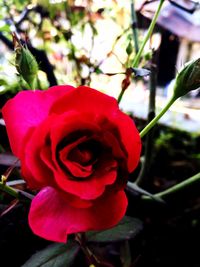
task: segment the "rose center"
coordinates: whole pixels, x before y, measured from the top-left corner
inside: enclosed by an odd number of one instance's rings
[[[101,149],[100,150],[100,145],[97,141],[93,140],[88,140],[90,141],[87,141],[78,145],[78,146],[71,150],[68,156],[68,159],[71,161],[77,162],[82,165],[89,165],[94,163],[97,159],[100,153]]]

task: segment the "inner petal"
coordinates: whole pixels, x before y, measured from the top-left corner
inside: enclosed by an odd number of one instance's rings
[[[90,177],[92,174],[94,170],[93,166],[98,160],[98,158],[101,153],[102,148],[101,147],[102,145],[94,139],[80,138],[80,139],[76,141],[76,142],[65,147],[61,150],[60,150],[58,154],[59,160],[62,166],[68,170],[72,176],[73,180],[73,177],[78,178],[83,178]]]
[[[84,166],[94,164],[97,160],[100,154],[101,154],[102,148],[101,149],[102,145],[100,143],[95,140],[93,140],[91,139],[81,143],[76,147],[70,151],[68,158],[71,161],[73,161],[78,163]]]
[[[93,154],[91,150],[86,150],[88,149],[82,150],[78,147],[75,148],[71,151],[70,151],[68,159],[73,161],[75,162],[79,162],[79,163],[84,165],[86,164],[87,166],[88,162],[90,162],[93,158]]]
[[[84,166],[81,165],[75,162],[72,162],[67,159],[66,159],[62,160],[62,161],[67,169],[70,173],[71,174],[71,178],[72,180],[78,178],[86,178],[90,177],[90,176],[93,172],[93,167],[92,165]]]

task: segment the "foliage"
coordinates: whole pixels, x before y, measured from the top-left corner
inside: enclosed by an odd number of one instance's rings
[[[117,226],[110,230],[101,231],[99,232],[95,231],[87,232],[86,237],[89,243],[90,242],[99,242],[103,243],[110,242],[117,242],[131,239],[138,235],[141,231],[143,227],[142,223],[139,219],[126,216],[119,222]]]
[[[48,247],[32,256],[22,267],[49,267],[53,266],[60,267],[68,267],[72,266],[74,259],[76,256],[79,250],[78,244],[71,242],[73,241],[68,241],[67,245],[63,244],[53,244],[49,246]]]

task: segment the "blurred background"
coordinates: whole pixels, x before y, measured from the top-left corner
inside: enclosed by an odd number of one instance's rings
[[[6,99],[11,95],[22,89],[27,89],[27,86],[16,72],[11,31],[15,32],[20,39],[24,40],[35,57],[39,65],[38,82],[37,89],[45,89],[55,84],[88,85],[117,98],[120,92],[122,83],[126,76],[126,69],[132,66],[135,55],[142,41],[159,1],[154,1],[131,0],[127,1],[119,0],[2,0],[0,4],[0,95]],[[148,68],[152,60],[157,70],[157,111],[161,108],[171,93],[174,78],[177,72],[185,62],[200,57],[200,6],[199,1],[180,1],[166,1],[159,17],[155,31],[145,49],[140,67]],[[197,90],[175,104],[162,120],[164,124],[195,132],[200,132],[199,113],[200,106],[199,99],[199,91]],[[126,91],[121,104],[122,109],[144,119],[147,115],[148,97],[149,92],[148,83],[148,78],[132,80]],[[137,43],[134,41],[137,34]]]

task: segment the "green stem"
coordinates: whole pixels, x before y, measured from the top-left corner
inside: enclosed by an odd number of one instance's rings
[[[193,184],[197,182],[200,182],[200,172],[195,175],[180,183],[175,185],[170,188],[163,191],[154,195],[153,196],[157,198],[166,198],[164,197],[169,196],[184,189]],[[145,196],[142,198],[146,199],[150,199],[150,197]]]
[[[19,198],[19,193],[11,187],[6,185],[5,183],[1,182],[0,183],[0,191],[6,192],[7,193],[12,196],[16,198]]]
[[[139,64],[144,48],[152,33],[158,17],[163,4],[165,0],[160,0],[159,6],[158,7],[149,27],[147,34],[145,37],[139,50],[135,57],[134,61],[132,65],[133,68],[137,68]],[[125,91],[126,90],[121,90],[120,94],[119,95],[117,100],[119,104],[121,100]]]
[[[195,182],[200,181],[200,171],[199,173],[176,185],[175,185],[168,189],[164,191],[157,194],[155,195],[158,197],[164,197],[170,194],[175,193],[178,191],[179,191],[187,187]]]
[[[136,184],[142,187],[146,187],[149,179],[148,180],[148,175],[152,161],[152,153],[154,145],[154,131],[150,131],[146,138],[145,143],[144,161],[141,168],[139,175],[136,181]],[[152,121],[154,119],[155,115],[155,99],[156,95],[157,75],[157,71],[153,63],[154,63],[154,56],[153,54],[151,65],[150,85],[149,99],[148,118],[148,123]]]
[[[155,13],[150,25],[148,31],[142,44],[135,58],[133,63],[133,67],[138,67],[142,53],[143,53],[144,48],[152,33],[156,23],[158,17],[163,4],[165,0],[160,0],[160,2],[158,8]]]
[[[89,264],[90,264],[89,266],[95,267],[97,262],[98,264],[99,262],[99,261],[96,257],[91,251],[88,247],[86,243],[87,243],[86,237],[85,233],[77,233],[75,236],[76,241],[78,242],[81,248],[87,259]]]
[[[131,11],[132,23],[132,27],[134,42],[136,55],[138,53],[139,49],[138,35],[137,22],[137,18],[135,10],[135,4],[134,2],[136,1],[132,0],[131,3]]]
[[[125,91],[126,90],[121,90],[120,94],[119,95],[117,100],[119,104],[121,100]]]
[[[161,111],[147,126],[140,132],[140,136],[141,138],[149,132],[149,131],[157,122],[166,112],[175,101],[176,101],[177,97],[176,97],[173,95],[166,105]]]

